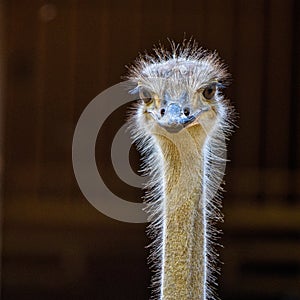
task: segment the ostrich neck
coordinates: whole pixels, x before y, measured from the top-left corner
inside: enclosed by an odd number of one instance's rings
[[[176,134],[158,137],[160,147],[163,155],[164,209],[162,257],[161,299],[165,300],[178,299],[185,300],[192,299],[205,300],[206,262],[206,244],[205,237],[206,227],[205,212],[202,194],[203,162],[203,147],[206,136],[201,126],[193,126]]]

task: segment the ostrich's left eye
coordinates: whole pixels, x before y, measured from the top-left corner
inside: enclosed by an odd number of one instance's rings
[[[214,95],[216,90],[216,86],[215,85],[211,85],[211,86],[206,87],[203,92],[204,93],[202,93],[205,98],[209,100],[211,100],[212,99]]]
[[[145,89],[146,88],[141,87],[139,90],[139,94],[140,98],[141,99],[143,100],[145,104],[150,104],[153,100],[152,93]]]

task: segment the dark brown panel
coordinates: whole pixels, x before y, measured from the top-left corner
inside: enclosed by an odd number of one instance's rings
[[[269,16],[267,25],[268,29],[266,38],[268,42],[266,56],[265,58],[267,70],[266,78],[264,80],[266,92],[265,94],[266,98],[261,101],[264,107],[265,119],[265,129],[264,133],[265,141],[265,167],[288,167],[288,157],[289,123],[291,91],[290,89],[291,83],[291,74],[292,60],[291,56],[292,50],[292,22],[293,18],[292,1],[286,1],[274,0],[269,2],[268,12]]]
[[[37,46],[36,42],[38,33],[38,10],[39,6],[38,1],[34,2],[30,1],[7,1],[5,4],[5,10],[7,14],[7,23],[5,27],[6,42],[5,51],[7,62],[6,83],[7,81],[5,106],[6,111],[5,140],[5,183],[4,188],[8,197],[15,193],[26,193],[31,196],[35,193],[36,189],[37,172],[35,163],[37,152],[37,126],[38,110],[36,90],[37,68]]]
[[[73,117],[74,61],[74,33],[73,29],[75,14],[75,8],[72,4],[72,1],[58,1],[52,3],[50,8],[46,4],[40,8],[40,22],[39,26],[40,30],[39,38],[40,46],[39,87],[39,104],[43,106],[40,111],[41,115],[41,119],[39,156],[37,163],[39,166],[39,197],[51,194],[61,200],[67,198],[71,183],[70,179],[73,174],[71,166],[71,149]],[[53,19],[49,20],[42,16],[43,9],[53,10]]]
[[[264,10],[263,1],[258,0],[256,1],[238,1],[238,19],[234,34],[237,45],[237,49],[235,54],[234,71],[234,81],[233,83],[235,91],[234,95],[237,106],[237,110],[239,114],[238,124],[239,128],[235,135],[235,146],[239,148],[234,150],[234,162],[241,167],[252,167],[257,166],[259,159],[259,140],[262,133],[260,126],[260,113],[262,102],[262,97],[261,92],[263,84],[263,67],[264,25]]]

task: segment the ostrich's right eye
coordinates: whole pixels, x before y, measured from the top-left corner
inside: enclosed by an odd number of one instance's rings
[[[145,104],[150,104],[153,100],[152,93],[145,89],[146,88],[141,87],[139,90],[139,94],[141,101],[142,99]]]

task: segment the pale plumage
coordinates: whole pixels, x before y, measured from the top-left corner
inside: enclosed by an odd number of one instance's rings
[[[229,75],[216,53],[203,50],[194,43],[187,42],[177,46],[173,43],[171,52],[157,47],[153,56],[141,56],[130,69],[129,79],[137,87],[132,91],[139,93],[141,98],[130,118],[130,126],[134,140],[143,157],[144,162],[143,169],[145,173],[150,175],[151,180],[146,188],[146,198],[150,220],[149,233],[153,241],[151,245],[152,252],[150,258],[154,273],[152,281],[153,285],[153,298],[165,299],[214,299],[214,290],[216,267],[216,253],[214,246],[217,231],[213,226],[216,221],[222,220],[220,196],[217,192],[224,174],[224,168],[226,160],[226,150],[225,139],[231,129],[232,110],[221,91],[228,83]]]

